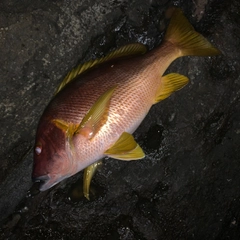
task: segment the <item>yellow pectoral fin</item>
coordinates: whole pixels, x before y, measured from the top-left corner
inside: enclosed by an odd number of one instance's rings
[[[83,64],[78,65],[78,66],[70,71],[61,83],[55,93],[56,94],[68,83],[72,81],[75,77],[81,74],[87,70],[91,68],[100,64],[116,58],[134,55],[138,55],[146,53],[147,49],[143,44],[139,43],[132,43],[134,44],[129,44],[121,47],[116,50],[111,52],[105,56],[98,59],[92,60],[89,61]]]
[[[72,137],[76,131],[77,127],[78,127],[78,125],[73,123],[69,123],[63,120],[59,119],[53,119],[52,121],[57,127],[65,132],[66,132],[66,136],[68,137]]]
[[[53,119],[52,121],[55,125],[57,127],[62,130],[66,133],[66,138],[70,145],[71,150],[72,150],[73,152],[74,148],[72,141],[72,138],[75,133],[78,126],[78,125],[73,123],[69,123],[63,120],[59,119]]]
[[[110,157],[121,160],[136,160],[141,159],[145,157],[145,155],[143,151],[139,145],[137,144],[132,135],[126,132],[124,132],[113,146],[104,153]]]
[[[155,98],[155,102],[153,103],[157,103],[163,100],[168,97],[174,92],[181,89],[182,88],[189,82],[189,79],[186,77],[182,75],[175,73],[170,73],[170,74],[163,76],[160,81],[161,81],[160,87],[158,88],[156,97]]]
[[[88,112],[83,119],[76,131],[76,134],[81,134],[89,139],[93,138],[94,136],[105,123],[106,123],[108,116],[110,101],[115,89],[116,89],[116,85],[115,87],[113,87],[107,91],[102,95],[101,95]]]
[[[64,130],[62,131],[67,131],[69,127],[68,123],[66,121],[59,119],[53,119],[52,121],[55,125],[56,126],[60,129]]]
[[[85,197],[89,200],[90,200],[89,195],[89,193],[91,181],[95,173],[98,168],[102,163],[102,161],[100,160],[92,164],[86,168],[84,169],[83,184],[83,193]]]

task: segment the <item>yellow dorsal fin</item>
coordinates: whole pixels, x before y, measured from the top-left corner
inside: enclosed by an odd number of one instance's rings
[[[182,88],[189,82],[189,79],[186,77],[177,73],[170,73],[170,74],[163,76],[160,81],[161,81],[160,87],[158,88],[154,103],[157,103],[161,101],[169,96],[174,92],[181,89]]]
[[[83,193],[85,197],[89,200],[90,200],[89,195],[89,193],[91,181],[95,173],[98,168],[102,163],[102,160],[100,160],[92,164],[86,168],[84,169],[83,184]]]
[[[145,157],[145,155],[143,151],[139,145],[137,144],[132,135],[126,132],[124,132],[113,146],[106,151],[105,152],[104,154],[108,155],[110,157],[121,160],[136,160],[141,159]]]
[[[193,27],[189,22],[180,9],[175,9],[173,13],[168,27],[165,36],[164,40],[171,42],[175,45],[180,49],[180,53],[179,57],[182,56],[193,55],[204,56],[217,55],[221,53],[218,49],[213,46],[209,41],[200,34],[195,31]]]
[[[108,61],[116,58],[134,55],[142,54],[146,53],[147,49],[143,44],[139,43],[132,43],[134,44],[129,44],[121,47],[116,50],[111,52],[105,56],[98,59],[88,61],[88,62],[79,65],[70,71],[59,86],[55,94],[57,94],[63,87],[77,76],[81,74],[87,70],[97,65]]]
[[[115,89],[116,89],[116,86],[111,88],[98,98],[97,100],[85,116],[76,131],[76,134],[81,134],[89,139],[93,138],[94,136],[105,123],[106,123],[108,116],[110,101]]]

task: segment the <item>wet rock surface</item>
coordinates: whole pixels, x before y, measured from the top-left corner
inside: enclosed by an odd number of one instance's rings
[[[0,91],[1,132],[0,145],[0,239],[7,239],[239,239],[240,205],[240,166],[239,162],[240,156],[240,82],[239,75],[240,17],[238,1],[161,1],[161,4],[156,1],[50,1],[0,1],[0,65],[1,86]],[[130,42],[141,42],[152,48],[160,43],[166,24],[164,13],[170,5],[176,5],[182,8],[194,27],[216,45],[224,54],[216,57],[187,57],[176,60],[167,71],[176,72],[189,76],[190,84],[164,101],[154,106],[134,135],[146,154],[146,158],[140,161],[126,162],[106,158],[92,181],[90,202],[82,197],[82,172],[58,185],[49,191],[38,193],[37,186],[31,187],[32,149],[36,127],[40,116],[61,80],[70,69],[80,62],[103,55],[109,50]]]

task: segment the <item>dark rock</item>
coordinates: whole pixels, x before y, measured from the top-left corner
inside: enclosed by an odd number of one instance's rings
[[[1,127],[0,150],[0,205],[1,239],[172,239],[240,239],[239,221],[240,195],[240,162],[240,81],[239,76],[240,54],[238,50],[240,45],[239,12],[240,5],[237,0],[227,1],[210,0],[202,1],[136,1],[46,1],[4,1],[0,2],[0,74],[1,78],[0,99]],[[45,192],[39,194],[34,185],[31,189],[32,148],[38,119],[51,98],[56,88],[66,73],[80,62],[101,56],[117,46],[136,41],[144,43],[151,49],[160,43],[166,23],[164,15],[165,10],[172,5],[180,6],[195,28],[210,40],[222,51],[223,55],[209,58],[187,57],[176,60],[167,71],[176,72],[189,76],[191,84],[162,102],[154,106],[135,134],[138,141],[143,147],[148,156],[142,161],[124,162],[106,158],[102,167],[94,177],[91,202],[84,199],[76,182],[82,186],[82,172]],[[152,142],[151,135],[158,140]]]

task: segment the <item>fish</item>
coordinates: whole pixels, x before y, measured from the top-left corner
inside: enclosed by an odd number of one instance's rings
[[[145,156],[144,152],[132,135],[146,116],[153,105],[158,103],[184,87],[189,81],[188,77],[175,73],[164,74],[171,63],[179,57],[190,56],[214,56],[222,53],[199,33],[195,31],[180,9],[175,9],[173,13],[161,45],[149,51],[142,43],[136,43],[125,45],[103,57],[78,65],[66,76],[40,118],[35,139],[32,179],[41,183],[39,190],[44,191],[52,187],[63,180],[72,176],[85,168],[85,196],[89,199],[89,185],[99,161],[105,157],[109,157],[119,160],[127,161],[143,159]]]

